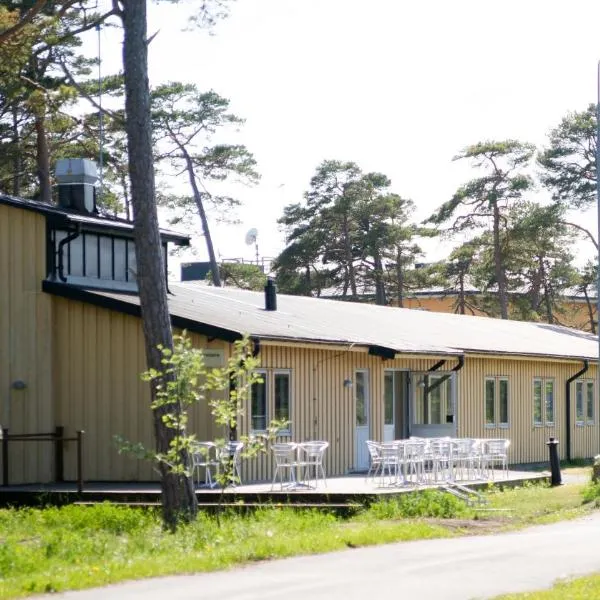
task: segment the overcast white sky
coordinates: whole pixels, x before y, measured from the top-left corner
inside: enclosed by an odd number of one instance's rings
[[[393,191],[415,200],[418,220],[426,217],[472,175],[467,166],[450,160],[464,146],[485,139],[516,138],[543,146],[548,132],[568,111],[581,110],[596,99],[596,73],[600,50],[600,3],[592,0],[368,0],[239,0],[232,4],[229,18],[217,24],[211,37],[202,31],[180,32],[191,5],[165,3],[151,9],[150,33],[160,30],[150,46],[151,84],[172,80],[195,81],[201,89],[212,89],[231,100],[231,109],[247,122],[229,141],[246,144],[255,155],[262,178],[257,187],[238,190],[244,206],[238,213],[240,226],[213,226],[214,245],[221,257],[253,257],[253,249],[244,244],[244,233],[253,226],[259,230],[259,249],[262,256],[275,256],[283,247],[283,237],[275,224],[285,205],[300,200],[317,165],[326,158],[355,161],[366,171],[381,171],[391,178]],[[120,41],[107,31],[101,34],[105,64],[120,59]],[[200,261],[206,257],[202,239],[196,240]],[[431,247],[430,258],[441,258],[442,250]]]

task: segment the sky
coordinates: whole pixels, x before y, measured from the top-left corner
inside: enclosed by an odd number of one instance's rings
[[[239,131],[229,133],[226,142],[246,145],[255,156],[261,176],[258,186],[234,188],[243,205],[237,212],[238,225],[217,224],[213,215],[211,232],[218,257],[254,259],[254,247],[245,244],[246,231],[257,228],[259,252],[262,257],[275,257],[285,246],[284,234],[276,224],[286,204],[301,202],[316,168],[325,158],[354,161],[365,171],[384,172],[392,181],[391,190],[415,201],[417,222],[426,218],[474,173],[465,162],[451,160],[464,147],[482,140],[514,138],[544,147],[548,133],[570,111],[582,110],[597,99],[597,66],[600,55],[600,2],[589,0],[412,0],[238,0],[231,4],[229,17],[217,23],[210,34],[201,30],[182,32],[194,3],[182,0],[178,5],[167,2],[150,7],[149,34],[158,33],[150,45],[150,85],[177,80],[194,82],[203,90],[212,89],[231,100],[231,110],[246,121]],[[108,30],[100,33],[104,69],[120,65],[120,36]],[[442,259],[449,247],[436,241],[428,243],[426,260]],[[203,238],[192,239],[197,255],[188,260],[207,260]],[[578,220],[596,223],[596,212],[574,216]],[[536,199],[543,201],[549,197],[547,192],[539,191]]]

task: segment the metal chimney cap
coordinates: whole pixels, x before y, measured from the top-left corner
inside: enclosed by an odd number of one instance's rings
[[[59,185],[64,184],[86,184],[93,185],[97,183],[99,178],[98,175],[96,163],[92,160],[80,158],[73,158],[71,159],[59,159],[56,164],[55,171],[56,180]]]

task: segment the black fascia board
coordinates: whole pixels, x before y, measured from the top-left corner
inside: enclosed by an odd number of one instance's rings
[[[96,294],[81,287],[46,280],[42,281],[42,292],[86,303],[136,317],[141,318],[141,309],[139,304],[126,302],[122,300],[100,294]],[[171,314],[171,322],[174,327],[228,342],[234,342],[243,338],[242,333]],[[129,294],[134,297],[138,294]]]

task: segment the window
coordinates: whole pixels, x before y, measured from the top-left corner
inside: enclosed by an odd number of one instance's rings
[[[368,426],[369,421],[368,416],[369,405],[368,398],[368,386],[367,371],[355,371],[355,422],[356,426]]]
[[[250,410],[251,414],[251,427],[252,431],[265,431],[267,428],[267,385],[268,381],[266,371],[259,371],[262,381],[256,382],[252,385],[251,394],[251,406]]]
[[[286,370],[258,370],[257,372],[263,381],[252,384],[250,404],[250,423],[251,431],[256,432],[266,431],[271,420],[288,421],[288,426],[280,432],[288,435],[291,430],[291,372]]]
[[[484,389],[485,401],[485,421],[486,427],[508,427],[508,422],[509,400],[508,377],[486,377]]]
[[[595,395],[594,382],[587,380],[576,381],[576,425],[584,425],[587,421],[587,424],[592,425],[594,424],[594,401]]]
[[[418,425],[438,425],[447,423],[449,418],[454,413],[453,386],[453,381],[454,373],[432,374],[420,374],[416,376],[414,390],[414,401],[415,405],[414,416],[414,423]]]
[[[533,417],[534,425],[539,426],[545,425],[550,426],[554,425],[554,379],[533,378]]]
[[[284,431],[289,433],[290,425],[290,406],[291,402],[290,385],[290,373],[278,371],[274,373],[274,418],[279,421],[287,421],[288,423]]]

